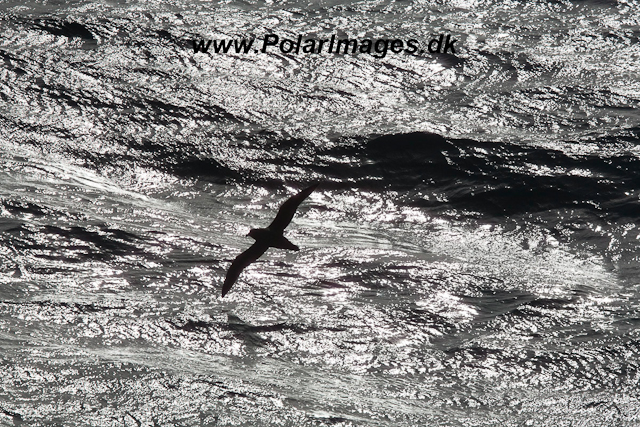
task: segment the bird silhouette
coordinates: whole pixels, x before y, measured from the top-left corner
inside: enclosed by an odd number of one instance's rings
[[[240,275],[243,269],[255,261],[261,256],[271,247],[298,251],[299,247],[292,243],[283,235],[284,229],[288,226],[300,204],[315,190],[319,184],[318,182],[286,200],[281,206],[275,218],[270,225],[266,228],[251,229],[248,235],[256,240],[254,244],[235,258],[230,267],[226,275],[222,290],[222,298],[227,294]]]

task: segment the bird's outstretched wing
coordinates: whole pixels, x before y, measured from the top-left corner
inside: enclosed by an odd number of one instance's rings
[[[317,183],[303,190],[297,194],[291,197],[282,204],[274,220],[268,227],[270,230],[282,233],[291,221],[298,207],[317,187],[320,183]]]
[[[255,242],[253,245],[236,257],[228,271],[222,289],[222,297],[224,297],[229,291],[245,267],[257,260],[268,249],[268,245],[260,242]]]

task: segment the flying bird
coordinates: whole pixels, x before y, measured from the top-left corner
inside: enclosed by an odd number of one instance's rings
[[[222,298],[226,295],[238,278],[244,268],[255,261],[266,252],[267,249],[271,247],[298,251],[299,247],[292,243],[283,235],[284,229],[288,226],[300,204],[315,190],[319,183],[316,183],[291,197],[282,204],[275,218],[270,225],[266,228],[251,229],[248,235],[255,239],[255,243],[249,248],[236,257],[226,275],[222,290]]]

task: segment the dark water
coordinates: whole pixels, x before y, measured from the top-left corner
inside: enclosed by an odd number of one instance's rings
[[[490,1],[421,2],[60,2],[0,4],[0,347],[0,425],[69,426],[390,426],[633,426],[640,422],[640,333],[639,231],[640,201],[640,79],[640,5],[633,1],[494,2]],[[192,40],[263,37],[270,32],[289,37],[395,38],[425,42],[444,33],[458,39],[456,55],[299,55],[274,52],[262,54],[193,54]],[[245,236],[250,228],[268,225],[282,201],[311,182],[323,184],[303,203],[285,235],[302,248],[298,253],[272,249],[244,272],[228,296],[219,298],[221,285],[230,262],[252,242]]]

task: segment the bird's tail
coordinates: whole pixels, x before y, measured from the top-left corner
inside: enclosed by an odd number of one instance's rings
[[[293,243],[283,236],[280,236],[278,240],[271,246],[273,247],[283,249],[287,249],[297,251],[299,251],[299,247]]]

